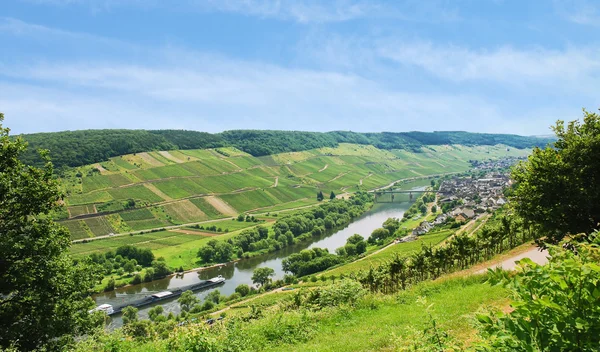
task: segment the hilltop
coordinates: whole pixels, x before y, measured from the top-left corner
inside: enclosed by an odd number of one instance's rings
[[[179,130],[87,130],[29,134],[21,136],[29,143],[29,147],[22,157],[23,161],[28,164],[40,165],[42,161],[37,152],[38,149],[47,149],[56,167],[79,166],[106,161],[112,157],[135,153],[170,150],[185,150],[230,147],[234,147],[255,157],[290,152],[294,152],[326,147],[335,148],[341,143],[348,143],[374,146],[379,149],[390,150],[398,149],[418,152],[423,146],[434,145],[492,146],[500,144],[519,149],[544,146],[553,141],[553,138],[528,137],[506,134],[487,134],[456,131],[447,132],[400,132],[360,133],[346,131],[320,132],[253,130],[233,130],[215,134],[203,132]]]

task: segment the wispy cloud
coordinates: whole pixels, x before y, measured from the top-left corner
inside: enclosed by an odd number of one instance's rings
[[[427,42],[411,43],[388,43],[379,48],[379,54],[401,64],[417,66],[446,79],[459,81],[474,80],[488,80],[519,83],[530,83],[534,81],[550,81],[554,80],[569,81],[576,81],[591,75],[596,76],[600,75],[600,50],[595,48],[572,48],[561,51],[538,48],[519,50],[506,46],[491,50],[471,50],[463,47],[447,45],[437,45]]]
[[[600,26],[600,5],[597,1],[583,0],[563,0],[559,1],[555,0],[554,3],[555,8],[558,14],[569,21],[582,25]]]
[[[548,58],[539,59],[532,53],[506,49],[475,51],[459,47],[441,46],[425,42],[404,43],[392,40],[359,41],[357,49],[351,41],[340,40],[344,45],[331,47],[329,56],[346,55],[345,68],[328,67],[297,68],[169,47],[143,49],[147,58],[134,61],[123,59],[90,57],[53,60],[26,59],[15,62],[0,62],[0,107],[7,116],[6,124],[18,133],[45,130],[96,128],[186,128],[213,132],[227,129],[244,128],[294,129],[323,131],[340,129],[360,131],[453,130],[462,129],[485,132],[507,132],[527,134],[541,134],[553,122],[557,111],[567,111],[569,106],[553,101],[551,114],[541,110],[524,109],[493,97],[477,94],[476,90],[415,90],[415,81],[401,80],[416,66],[446,81],[470,82],[484,79],[505,82],[507,73],[515,79],[526,75],[542,81],[551,69],[562,69],[567,62],[559,52],[543,51]],[[25,23],[15,20],[0,21],[0,31],[50,39],[46,45],[65,45],[65,39],[73,39],[75,43],[98,47],[105,51],[121,53],[128,48],[127,43]],[[364,60],[386,61],[393,80],[404,75],[397,85],[355,69],[357,56]],[[597,70],[597,62],[587,51],[566,74],[575,77]]]
[[[267,19],[273,19],[303,23],[318,23],[341,22],[364,18],[376,19],[381,18],[389,18],[413,21],[457,21],[460,17],[457,10],[449,0],[431,0],[426,2],[415,0],[407,0],[395,2],[388,2],[372,0],[240,0],[183,0],[175,2],[163,0],[20,0],[36,4],[60,6],[86,6],[95,11],[108,11],[121,7],[161,8],[166,10],[179,9],[186,9],[192,11],[231,13]]]

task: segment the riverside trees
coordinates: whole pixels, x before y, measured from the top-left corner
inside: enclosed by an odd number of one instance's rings
[[[14,346],[21,350],[31,350],[40,348],[57,349],[77,335],[85,333],[93,326],[92,317],[87,311],[95,306],[91,298],[86,298],[89,291],[100,278],[100,269],[88,261],[73,262],[67,253],[70,243],[70,236],[67,229],[55,223],[48,214],[59,207],[62,196],[57,182],[53,177],[53,167],[45,153],[41,153],[45,163],[44,167],[38,168],[25,165],[19,160],[27,145],[20,138],[14,139],[9,138],[9,130],[1,125],[4,116],[0,112],[0,347]]]
[[[239,259],[249,257],[252,252],[271,252],[325,233],[329,230],[346,225],[369,208],[372,201],[372,196],[366,192],[358,192],[346,200],[336,199],[300,213],[279,218],[273,226],[271,233],[267,228],[260,226],[244,230],[239,234],[227,240],[227,242],[216,240],[209,241],[206,246],[199,248],[198,255],[204,263],[225,262],[231,260],[231,255],[236,254]],[[226,253],[223,257],[218,253]]]

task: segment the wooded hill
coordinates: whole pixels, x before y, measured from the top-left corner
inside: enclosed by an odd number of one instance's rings
[[[50,150],[50,156],[56,167],[85,165],[108,160],[108,158],[121,155],[151,151],[179,149],[183,150],[213,148],[232,146],[254,156],[261,156],[287,152],[301,151],[325,147],[336,147],[340,143],[350,143],[375,146],[380,149],[399,149],[418,151],[422,146],[456,144],[468,146],[493,145],[501,144],[520,149],[547,145],[553,139],[503,134],[485,134],[456,131],[452,132],[405,132],[359,133],[347,131],[338,131],[323,133],[315,132],[258,130],[233,130],[215,134],[203,132],[179,130],[87,130],[29,134],[21,136],[30,144],[22,159],[27,164],[41,164],[41,159],[37,152],[38,148]]]

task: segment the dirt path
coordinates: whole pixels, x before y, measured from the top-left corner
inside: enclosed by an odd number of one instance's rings
[[[196,235],[208,237],[218,236],[223,234],[225,233],[213,233],[196,231],[192,230],[182,229],[171,229],[173,230],[169,230],[169,232],[173,232],[186,234],[191,235]]]
[[[276,176],[275,179],[274,185],[271,187],[276,188],[278,186],[279,176]]]
[[[525,252],[514,255],[507,259],[491,264],[487,263],[486,267],[475,272],[478,274],[485,273],[487,269],[491,269],[500,268],[507,271],[511,271],[516,269],[516,261],[526,258],[530,259],[535,263],[540,265],[544,265],[548,262],[549,254],[547,250],[541,250],[537,247],[535,247],[530,249]]]
[[[349,171],[347,172],[343,172],[338,175],[332,179],[326,182],[329,183],[327,182],[332,182],[348,174],[349,172]]]
[[[171,201],[174,199],[172,198],[160,190],[153,184],[149,183],[143,183],[144,188],[145,187],[158,196],[162,198],[167,201]]]
[[[213,206],[216,210],[225,215],[233,216],[238,214],[238,212],[228,204],[221,199],[217,197],[213,196],[209,196],[204,198],[207,202]]]
[[[162,156],[169,160],[170,160],[176,163],[182,163],[186,162],[175,157],[167,151],[159,151],[158,153]]]
[[[221,160],[226,162],[230,164],[236,168],[237,170],[234,172],[239,172],[244,171],[244,169],[240,167],[231,161],[224,157]],[[227,172],[223,172],[223,174],[227,174]]]
[[[329,165],[330,164],[326,164],[324,167],[317,171],[320,172],[321,172],[327,169]]]
[[[372,176],[373,174],[374,173],[369,173],[368,175],[363,178],[362,177],[359,181],[359,185],[361,185],[362,187],[363,183],[363,179],[365,179]]]

